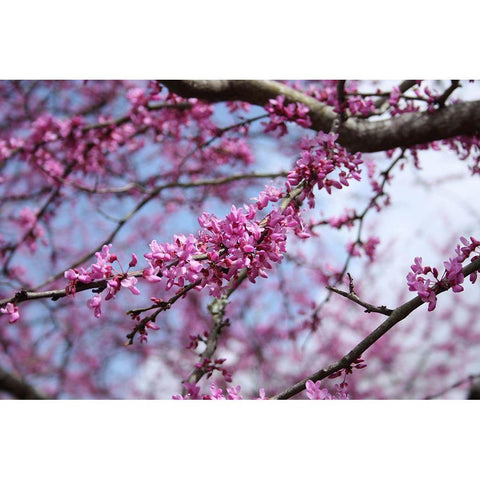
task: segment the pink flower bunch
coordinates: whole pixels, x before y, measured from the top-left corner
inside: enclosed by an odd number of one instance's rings
[[[240,400],[244,398],[240,393],[241,387],[237,385],[236,387],[232,386],[226,388],[227,396],[225,396],[223,390],[212,383],[210,387],[210,394],[200,394],[200,388],[195,384],[184,384],[187,391],[185,396],[178,394],[172,396],[172,399],[179,400]],[[263,391],[263,397],[259,398],[265,399]]]
[[[480,242],[473,237],[468,240],[462,236],[460,240],[464,247],[458,244],[454,252],[458,255],[444,262],[445,271],[441,279],[437,268],[428,266],[423,267],[421,257],[415,257],[414,263],[411,267],[412,272],[407,274],[407,283],[410,291],[416,291],[420,297],[424,302],[429,302],[428,311],[434,310],[436,306],[436,293],[441,289],[446,289],[451,288],[453,292],[457,293],[463,291],[463,286],[464,276],[462,272],[462,263],[480,246]],[[477,278],[477,272],[473,272],[470,276],[470,280],[473,284]],[[435,280],[421,276],[431,274]],[[479,254],[472,257],[472,261],[479,259]]]
[[[147,106],[148,102],[148,98],[144,88],[135,87],[130,89],[127,92],[126,97],[133,106],[138,107],[143,106]]]
[[[463,245],[463,248],[459,243],[454,252],[458,255],[453,259],[449,258],[449,262],[443,262],[446,269],[446,275],[450,285],[458,285],[463,282],[463,275],[458,267],[460,265],[480,246],[480,242],[473,237],[468,240],[464,237],[460,237],[460,240]],[[477,276],[477,272],[473,272],[470,276],[470,282],[475,283]],[[479,258],[479,255],[475,255],[470,259],[473,261]]]
[[[196,235],[176,235],[172,243],[159,243],[154,239],[149,246],[151,251],[144,255],[150,265],[143,271],[143,278],[152,283],[161,282],[166,291],[174,287],[184,288],[186,280],[198,290],[209,287],[211,295],[219,297],[225,290],[227,282],[238,277],[239,273],[245,268],[249,280],[254,284],[257,276],[268,277],[266,270],[271,269],[273,263],[280,263],[286,250],[286,233],[292,230],[300,239],[309,237],[299,216],[299,206],[294,202],[284,209],[275,209],[262,220],[257,220],[257,212],[267,206],[269,202],[277,202],[282,196],[282,192],[274,186],[268,186],[260,193],[255,205],[244,206],[244,209],[232,206],[230,213],[222,220],[212,214],[204,213],[198,219],[200,225],[203,229]],[[348,185],[351,179],[360,180],[360,171],[359,166],[362,162],[359,154],[351,154],[336,143],[337,135],[320,132],[316,137],[303,139],[301,143],[302,153],[293,171],[288,174],[286,189],[288,193],[301,182],[305,180],[305,187],[299,198],[309,197],[309,206],[314,207],[313,185],[324,188],[330,193],[332,188],[340,189]],[[373,255],[375,245],[373,241],[367,244],[368,255]],[[338,179],[326,178],[335,171],[339,171]]]
[[[417,87],[414,91],[417,97],[422,98],[426,100],[428,105],[427,110],[427,111],[431,112],[435,110],[435,106],[437,101],[439,97],[439,95],[437,92],[433,91],[427,86],[425,86],[422,90],[418,88]]]
[[[230,213],[222,220],[213,214],[203,213],[198,220],[202,229],[197,236],[174,236],[174,242],[158,244],[155,239],[149,244],[151,251],[144,255],[150,266],[144,270],[144,278],[150,282],[163,282],[166,291],[175,286],[182,288],[187,280],[191,283],[199,282],[196,288],[201,289],[208,286],[212,295],[219,297],[223,292],[225,282],[237,277],[241,270],[246,269],[249,280],[253,283],[258,276],[267,277],[266,270],[272,268],[271,262],[277,263],[281,261],[286,250],[286,232],[293,229],[297,235],[303,236],[301,221],[293,207],[289,207],[283,212],[278,209],[271,212],[263,223],[256,218],[257,209],[252,204],[244,209],[232,206]],[[261,206],[267,201],[278,198],[275,190],[269,190],[262,195]],[[206,259],[209,265],[201,264]]]
[[[323,80],[322,83],[321,89],[314,85],[310,85],[308,89],[308,94],[317,99],[317,100],[330,106],[338,107],[337,92],[337,80]]]
[[[345,388],[339,387],[337,385],[337,391],[335,395],[332,395],[326,388],[322,389],[320,380],[314,383],[313,381],[309,380],[305,383],[307,397],[311,400],[344,400],[348,399],[348,394],[346,393]]]
[[[45,231],[42,226],[38,223],[36,214],[32,210],[26,207],[19,212],[15,222],[19,224],[24,230],[28,234],[25,240],[25,242],[31,252],[33,253],[36,251],[37,245],[36,243],[37,239],[45,237]]]
[[[8,322],[11,324],[15,323],[19,318],[20,317],[19,313],[18,308],[17,306],[9,302],[4,308],[0,308],[0,313],[8,315]]]
[[[61,175],[64,169],[63,164],[65,160],[77,170],[87,173],[103,173],[107,161],[106,156],[109,152],[115,152],[123,145],[128,145],[130,150],[138,148],[138,141],[132,138],[135,132],[135,128],[131,123],[113,124],[110,117],[99,117],[99,125],[105,123],[105,126],[99,126],[95,128],[87,128],[84,118],[77,116],[62,120],[49,115],[45,114],[36,119],[32,124],[32,129],[26,139],[10,138],[9,145],[17,145],[22,156],[37,165],[46,173],[53,177]],[[6,153],[12,154],[16,149],[4,149]]]
[[[158,89],[149,91],[138,87],[127,90],[126,98],[130,105],[126,115],[118,118],[99,114],[96,124],[88,125],[85,117],[75,115],[66,119],[60,119],[46,113],[39,116],[30,124],[31,128],[25,138],[12,137],[0,140],[0,161],[18,153],[26,160],[35,164],[50,176],[56,178],[64,173],[66,164],[71,165],[74,172],[104,174],[109,163],[108,155],[119,151],[122,147],[129,152],[135,151],[143,146],[145,138],[137,134],[152,133],[156,141],[165,141],[167,135],[180,150],[185,147],[178,145],[184,128],[190,128],[194,122],[206,134],[216,131],[217,127],[210,119],[213,113],[212,105],[195,99],[186,100],[171,93],[160,95]],[[251,156],[243,144],[237,143],[235,154],[246,161],[251,161]],[[181,103],[181,108],[157,108],[159,104],[149,103],[153,100],[161,100],[165,103],[174,106]]]
[[[283,197],[283,192],[278,188],[273,185],[266,185],[264,190],[260,192],[259,196],[255,199],[256,201],[256,207],[259,211],[263,209],[268,205],[269,201],[274,203]]]
[[[72,283],[78,281],[85,283],[90,283],[94,281],[111,277],[113,268],[112,263],[117,261],[117,255],[109,253],[112,245],[111,244],[103,246],[101,251],[95,253],[97,261],[87,269],[82,268],[78,269],[69,269],[64,273],[64,277]]]
[[[245,112],[249,112],[251,107],[251,104],[247,102],[239,101],[227,101],[226,104],[229,111],[231,113],[241,110]]]
[[[88,284],[100,280],[108,279],[106,287],[106,292],[105,301],[113,299],[122,287],[129,289],[133,295],[137,295],[141,294],[136,285],[138,281],[136,277],[128,275],[128,270],[136,265],[138,260],[135,254],[133,254],[127,272],[115,272],[112,264],[118,260],[117,255],[109,253],[112,245],[103,245],[101,252],[95,252],[96,262],[87,269],[82,267],[79,269],[69,269],[64,273],[64,277],[69,280],[69,284],[66,288],[67,293],[71,295],[75,294],[77,282]],[[87,304],[94,312],[95,317],[100,317],[101,313],[101,295],[97,294],[86,302]]]
[[[201,155],[202,164],[223,165],[232,162],[232,160],[237,159],[241,161],[245,166],[254,163],[254,159],[251,148],[246,141],[240,138],[222,138],[217,145],[207,148],[202,148]]]
[[[355,95],[358,91],[357,86],[357,82],[350,81],[345,84],[345,93],[349,94],[345,101],[344,110],[348,110],[351,115],[368,116],[375,111],[375,105],[371,98],[364,98],[359,95]],[[308,93],[321,102],[333,107],[334,112],[339,113],[342,111],[338,98],[337,85],[338,81],[324,81],[321,89],[311,86],[310,87]]]
[[[422,262],[422,257],[415,257],[414,264],[410,266],[412,271],[407,276],[407,284],[409,288],[409,291],[416,291],[420,297],[424,302],[428,302],[428,311],[434,310],[436,306],[436,295],[433,289],[435,283],[430,279],[426,279],[420,275],[425,275],[431,272],[438,282],[438,269],[427,266],[428,267],[423,267]]]
[[[365,99],[359,96],[349,96],[347,100],[347,105],[348,109],[352,115],[369,116],[370,114],[375,112],[375,106],[371,98]]]
[[[308,115],[309,108],[298,102],[292,103],[285,105],[285,95],[280,95],[275,99],[271,99],[264,109],[270,114],[269,119],[269,123],[265,124],[265,132],[267,132],[279,130],[278,137],[285,135],[288,131],[286,124],[287,121],[294,122],[303,127],[307,128],[311,126],[311,121]]]
[[[205,358],[201,360],[203,361],[195,363],[195,368],[200,369],[206,373],[206,378],[210,378],[215,370],[216,371],[220,372],[227,382],[232,382],[232,374],[226,369],[221,366],[226,360],[225,358],[219,358],[214,360]]]
[[[362,247],[369,259],[373,262],[375,258],[376,248],[379,243],[380,243],[380,239],[377,237],[372,236],[368,238],[367,242],[362,242]]]
[[[333,216],[328,219],[328,224],[333,227],[339,229],[343,227],[343,226],[347,226],[347,228],[351,228],[355,219],[357,218],[357,214],[354,209],[346,208],[344,213],[338,216]]]
[[[460,160],[465,160],[469,158],[473,159],[473,164],[468,167],[473,174],[480,174],[480,135],[476,135],[468,136],[458,136],[441,141],[441,144],[446,146],[456,153]]]
[[[392,117],[398,115],[408,112],[416,112],[420,110],[420,106],[416,104],[413,100],[408,100],[404,102],[400,101],[402,100],[401,96],[402,94],[398,86],[394,86],[390,94],[389,101],[390,107],[389,112]]]
[[[184,286],[186,280],[193,284],[201,279],[200,273],[204,267],[199,261],[195,260],[194,256],[203,253],[199,248],[197,239],[191,233],[187,237],[183,235],[174,235],[174,241],[171,243],[159,243],[154,239],[149,245],[151,251],[143,256],[148,260],[149,267],[144,270],[143,277],[148,281],[152,283],[160,282],[162,278],[166,281],[165,288],[167,290],[171,289],[174,285],[180,287]]]
[[[287,189],[291,190],[303,180],[307,183],[300,199],[308,198],[309,207],[313,208],[315,204],[315,200],[312,191],[315,184],[320,189],[325,188],[330,195],[332,188],[340,189],[349,185],[349,180],[353,179],[360,180],[360,165],[362,161],[359,153],[352,154],[335,142],[338,134],[326,134],[320,131],[315,137],[311,138],[307,137],[302,140],[300,146],[302,150],[300,158],[296,163],[295,169],[288,174]],[[334,172],[339,174],[336,179],[328,177]]]

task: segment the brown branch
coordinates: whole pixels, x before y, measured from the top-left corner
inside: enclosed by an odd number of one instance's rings
[[[480,101],[459,103],[441,108],[433,112],[418,112],[406,113],[390,119],[373,121],[362,119],[350,118],[340,126],[338,142],[351,151],[370,152],[383,151],[400,147],[406,147],[461,135],[472,135],[480,132]],[[199,80],[166,80],[161,82],[171,91],[185,97],[194,97],[215,102],[233,100],[239,100],[262,106],[266,105],[268,100],[284,94],[288,102],[300,102],[308,106],[313,130],[329,132],[337,116],[332,108],[305,94],[278,82],[257,80],[217,80],[211,81]]]
[[[0,368],[0,390],[7,392],[15,398],[20,399],[47,399],[47,397],[39,392],[30,385],[19,378],[7,372]]]
[[[337,97],[340,110],[340,123],[344,123],[347,118],[347,115],[345,111],[346,109],[346,101],[345,86],[346,80],[339,80],[337,83]]]
[[[379,313],[385,315],[391,315],[394,311],[384,306],[375,306],[366,302],[362,301],[355,293],[350,293],[343,291],[331,286],[327,286],[326,288],[331,291],[336,293],[364,307],[366,313]]]
[[[339,360],[318,371],[271,398],[274,399],[287,399],[292,397],[305,389],[305,383],[309,380],[315,382],[323,379],[337,372],[349,367],[355,360],[361,357],[363,353],[379,339],[398,323],[419,307],[424,303],[420,297],[416,297],[396,308],[388,318],[367,336],[343,357]],[[480,269],[480,259],[477,259],[461,270],[465,277]],[[437,295],[447,289],[443,289],[436,293]]]
[[[459,80],[453,80],[452,79],[451,84],[437,100],[436,102],[439,107],[442,108],[444,107],[445,103],[448,98],[453,92],[456,89],[460,87],[460,83]]]
[[[224,321],[225,310],[228,303],[228,295],[224,295],[220,298],[216,298],[208,307],[212,317],[212,325],[207,339],[205,348],[200,355],[200,360],[211,359],[217,347],[219,336],[224,328],[229,325],[228,319]],[[201,367],[196,367],[194,369],[183,383],[196,383],[205,375],[206,371]],[[182,395],[186,395],[186,389],[182,388]]]
[[[217,348],[218,339],[224,327],[229,325],[228,320],[223,320],[225,313],[226,306],[228,305],[228,299],[233,293],[243,282],[247,277],[247,269],[243,269],[240,273],[237,278],[233,278],[230,282],[229,287],[220,299],[215,299],[208,307],[212,317],[212,324],[208,338],[206,343],[206,347],[200,356],[200,360],[210,359]],[[305,183],[303,180],[299,185],[282,199],[280,207],[283,213],[289,205],[297,196],[301,194],[305,187]],[[182,383],[197,383],[203,376],[207,372],[202,368],[196,368],[190,374],[187,379]],[[268,215],[259,223],[262,227],[267,224],[269,215]],[[260,238],[258,242],[262,241],[266,234],[266,230]],[[184,387],[182,395],[185,395],[186,391]]]
[[[416,80],[404,80],[398,87],[400,92],[403,94],[417,83]],[[377,99],[374,105],[376,109],[379,109],[388,101],[390,94],[385,98],[381,98]]]
[[[0,299],[0,307],[4,307],[8,303],[13,303],[17,305],[26,301],[36,300],[49,298],[55,301],[61,298],[69,295],[66,287],[61,289],[37,292],[22,290],[18,291],[11,297]],[[86,284],[86,283],[77,282],[75,288],[75,292],[98,289],[100,291],[106,288],[107,282],[114,277],[104,279]],[[139,271],[137,272],[129,273],[129,276],[141,277],[144,271]]]

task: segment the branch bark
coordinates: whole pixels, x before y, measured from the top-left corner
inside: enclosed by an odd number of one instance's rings
[[[47,397],[40,393],[30,385],[19,378],[1,369],[0,370],[0,390],[7,392],[15,398],[20,399],[47,399]]]
[[[370,152],[383,151],[400,147],[407,147],[453,137],[459,135],[472,135],[480,132],[480,101],[460,103],[441,108],[433,112],[422,112],[408,113],[389,119],[372,121],[367,119],[358,119],[350,118],[339,127],[339,143],[351,151]],[[300,102],[308,106],[313,130],[329,132],[337,115],[332,108],[303,93],[278,82],[263,80],[164,80],[160,81],[171,91],[184,97],[193,97],[213,102],[239,100],[262,106],[267,104],[269,100],[283,94],[289,102]]]

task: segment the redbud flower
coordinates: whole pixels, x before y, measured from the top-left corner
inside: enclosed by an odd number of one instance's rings
[[[20,317],[17,306],[9,302],[10,303],[7,303],[6,307],[0,309],[0,312],[9,316],[8,320],[10,324],[12,324],[16,322],[19,318]]]
[[[93,309],[95,317],[99,318],[101,315],[101,296],[98,294],[86,302],[88,307]]]
[[[134,295],[138,295],[141,293],[140,292],[136,286],[137,282],[137,278],[136,278],[132,276],[126,278],[121,281],[121,286],[125,288],[128,288]]]
[[[321,384],[320,380],[314,383],[313,381],[309,380],[305,383],[306,388],[306,392],[309,399],[314,400],[328,400],[333,399],[332,395],[327,391],[329,390],[320,388]]]

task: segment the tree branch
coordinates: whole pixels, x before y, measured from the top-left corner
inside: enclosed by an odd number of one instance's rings
[[[396,308],[389,317],[358,344],[348,353],[338,361],[318,371],[312,375],[295,384],[279,394],[275,395],[270,399],[287,399],[299,393],[305,389],[305,383],[309,380],[316,382],[350,366],[356,359],[360,358],[365,351],[392,328],[416,309],[424,303],[420,297],[416,297]],[[461,270],[465,277],[480,269],[480,259],[477,259]],[[447,290],[441,290],[435,294],[441,293]]]
[[[379,313],[385,315],[391,315],[394,311],[384,306],[375,306],[366,302],[361,300],[356,294],[352,293],[345,292],[332,286],[326,286],[327,289],[349,299],[354,302],[364,307],[366,313]]]
[[[0,368],[0,390],[7,392],[15,398],[20,399],[47,399],[47,397],[39,392],[30,385],[19,378],[7,372]]]
[[[399,147],[407,147],[453,137],[459,135],[472,135],[480,132],[480,101],[460,103],[444,107],[432,112],[420,112],[406,113],[390,119],[373,121],[364,119],[350,118],[340,126],[338,142],[351,151],[370,152],[383,151]],[[171,91],[185,97],[194,97],[215,102],[234,100],[239,100],[262,106],[266,105],[269,100],[283,94],[288,102],[300,102],[308,106],[313,130],[329,132],[337,116],[332,108],[301,92],[275,81],[250,80],[216,80],[212,81],[198,80],[166,80],[161,82]]]

